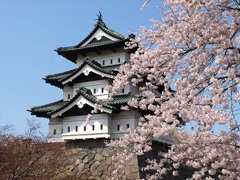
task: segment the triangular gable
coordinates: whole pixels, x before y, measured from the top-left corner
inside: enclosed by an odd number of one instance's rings
[[[103,77],[105,77],[113,79],[114,77],[115,76],[111,73],[106,71],[100,67],[97,67],[99,66],[93,64],[92,62],[91,64],[91,60],[85,60],[85,61],[79,68],[79,69],[62,81],[63,86],[64,85],[68,83],[69,82],[71,82],[80,75],[83,74],[86,76],[88,76],[90,72],[92,72],[99,75]]]
[[[72,108],[76,105],[80,108],[78,109],[84,108],[82,107],[86,104],[94,108],[96,107],[96,102],[95,102],[89,98],[89,99],[83,96],[85,95],[80,92],[76,97],[74,97],[71,101],[62,108],[60,108],[60,109],[56,111],[51,114],[51,118],[56,118],[54,117],[60,116],[64,113],[71,109]],[[112,109],[102,106],[97,106],[97,109],[101,111],[101,112],[112,113]]]
[[[125,36],[113,30],[106,26],[102,19],[98,19],[98,22],[96,23],[94,28],[90,34],[76,46],[74,47],[76,48],[83,47],[85,46],[95,38],[98,40],[101,40],[102,37],[105,37],[111,40],[111,41],[115,41],[127,39]]]
[[[87,38],[89,39],[86,39],[84,43],[79,47],[81,47],[88,46],[86,45],[91,44],[92,41],[95,40],[94,44],[95,42],[95,44],[100,43],[102,43],[104,39],[105,41],[106,39],[111,42],[111,41],[113,42],[121,39],[118,39],[108,34],[101,29],[99,27],[94,34],[90,37]]]
[[[93,45],[101,43],[112,42],[112,40],[107,38],[108,37],[102,36],[104,37],[100,37],[100,39],[97,39],[97,37],[95,37],[86,45]]]

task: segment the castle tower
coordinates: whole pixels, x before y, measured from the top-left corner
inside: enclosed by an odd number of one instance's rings
[[[108,98],[108,92],[106,87],[112,83],[114,77],[117,73],[117,71],[121,64],[130,62],[129,61],[131,51],[124,49],[125,44],[133,35],[126,37],[107,27],[100,13],[98,20],[90,34],[77,45],[68,47],[62,47],[55,50],[59,55],[76,64],[76,68],[65,72],[49,75],[44,78],[45,82],[62,89],[63,93],[63,97],[61,100],[44,105],[33,107],[29,110],[32,115],[49,119],[49,141],[62,141],[80,139],[114,138],[119,138],[125,134],[127,129],[135,128],[138,123],[139,113],[137,110],[121,111],[120,107],[125,104],[133,97],[137,90],[129,84],[120,93],[115,96],[113,101],[109,102],[100,101]],[[99,110],[90,118],[90,122],[86,124],[87,116],[95,109]]]

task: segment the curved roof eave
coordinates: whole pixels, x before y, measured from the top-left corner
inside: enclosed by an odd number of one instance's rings
[[[59,73],[48,75],[44,78],[42,79],[46,81],[45,82],[57,87],[62,89],[63,88],[62,81],[64,79],[72,75],[77,69],[76,68],[71,70],[70,70],[60,73]]]
[[[66,104],[68,102],[66,101],[61,100],[57,101],[43,105],[39,106],[33,107],[29,110],[27,111],[31,112],[32,115],[36,115],[38,117],[48,118],[50,117],[49,113],[51,113],[51,112],[60,108]]]

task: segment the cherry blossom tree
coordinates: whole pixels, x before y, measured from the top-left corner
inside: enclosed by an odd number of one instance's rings
[[[240,80],[240,0],[164,0],[164,7],[158,7],[162,15],[162,20],[151,19],[154,25],[150,28],[143,28],[137,38],[128,43],[127,48],[137,48],[136,52],[131,55],[130,63],[122,65],[112,85],[109,89],[112,96],[129,83],[139,88],[139,96],[132,99],[124,109],[138,108],[149,113],[142,116],[136,129],[131,131],[129,135],[117,141],[110,142],[110,146],[121,147],[125,150],[115,157],[121,164],[115,174],[135,155],[141,155],[151,150],[151,142],[165,136],[171,136],[173,140],[168,152],[159,152],[159,160],[149,160],[145,170],[156,170],[148,179],[161,179],[169,170],[174,176],[178,176],[178,170],[182,165],[195,168],[191,179],[199,179],[203,178],[212,179],[217,176],[221,179],[240,179],[240,122],[239,118]],[[149,0],[144,5],[143,9],[147,7]]]

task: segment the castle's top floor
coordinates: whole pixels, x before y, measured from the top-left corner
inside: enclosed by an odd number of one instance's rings
[[[115,53],[123,53],[124,49],[125,43],[131,39],[129,38],[134,38],[133,34],[128,35],[130,36],[125,36],[111,29],[103,22],[102,17],[103,16],[99,16],[98,21],[95,25],[93,30],[78,44],[74,46],[62,47],[56,49],[55,51],[60,55],[77,64],[81,64],[82,61],[88,56],[95,59],[97,57],[101,58],[101,56],[107,56],[114,52]],[[111,65],[111,57],[109,57],[109,64],[108,64],[107,60],[105,65]],[[119,63],[119,60],[118,59],[115,61]],[[112,61],[114,61],[113,58]]]

